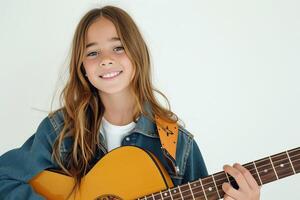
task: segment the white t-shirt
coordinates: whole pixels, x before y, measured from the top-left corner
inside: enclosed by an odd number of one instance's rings
[[[101,133],[104,137],[107,145],[108,151],[112,151],[111,150],[121,146],[121,142],[124,137],[135,127],[136,123],[132,121],[131,123],[122,126],[114,125],[109,122],[103,117],[101,122],[100,131]]]

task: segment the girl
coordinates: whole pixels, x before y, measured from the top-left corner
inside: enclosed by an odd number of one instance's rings
[[[126,12],[119,8],[111,6],[106,6],[102,8],[91,10],[82,18],[77,27],[73,40],[72,51],[68,81],[61,95],[63,100],[61,108],[49,114],[40,124],[35,134],[30,137],[21,147],[10,151],[0,157],[0,199],[44,199],[36,193],[28,183],[34,176],[46,169],[52,169],[61,170],[68,175],[74,177],[75,186],[78,190],[81,179],[94,165],[100,159],[109,151],[119,146],[130,145],[138,146],[151,152],[160,160],[170,175],[175,186],[209,175],[198,147],[191,134],[180,125],[178,129],[178,141],[175,161],[162,147],[155,124],[155,115],[171,123],[178,123],[178,117],[171,111],[161,106],[153,94],[155,90],[167,99],[162,93],[154,89],[151,82],[150,63],[148,49],[136,25],[132,19]],[[226,194],[224,200],[259,200],[259,188],[251,174],[238,163],[232,166],[225,165],[224,170],[235,178],[240,188],[235,190],[229,183],[224,183],[222,187]]]

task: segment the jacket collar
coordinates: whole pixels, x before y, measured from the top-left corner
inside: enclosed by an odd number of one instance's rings
[[[158,135],[155,121],[153,121],[147,116],[143,114],[141,114],[138,119],[135,127],[131,132],[137,132],[146,136],[157,138],[159,137]],[[59,109],[57,113],[53,116],[50,116],[50,120],[55,129],[59,128],[62,126],[63,122],[63,113],[61,109]],[[153,116],[152,112],[152,108],[150,104],[151,103],[145,102],[144,105],[143,105],[147,113],[151,116]]]
[[[158,138],[157,130],[155,121],[153,121],[147,116],[143,114],[141,114],[138,119],[135,127],[131,132],[137,132],[147,136],[152,137]],[[147,113],[148,114],[153,117],[152,110],[152,108],[150,104],[151,103],[145,102],[144,105],[143,105]]]

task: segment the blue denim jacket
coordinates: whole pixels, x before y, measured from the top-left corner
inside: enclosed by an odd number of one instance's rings
[[[62,129],[63,125],[63,115],[62,111],[58,111],[53,115],[49,115],[42,120],[34,134],[19,148],[11,150],[3,154],[0,158],[0,200],[4,200],[28,199],[33,200],[44,199],[43,197],[35,193],[31,186],[27,182],[42,171],[46,169],[59,169],[58,165],[51,160],[52,146],[56,138]],[[122,146],[127,145],[132,145],[140,147],[151,152],[160,160],[167,170],[175,186],[190,181],[207,176],[207,170],[203,159],[199,149],[193,137],[194,136],[181,126],[179,126],[178,142],[175,161],[171,159],[169,155],[162,149],[160,141],[155,124],[145,116],[141,115],[138,120],[135,127],[122,141]],[[66,154],[71,150],[72,140],[65,139],[61,148],[62,155]],[[106,152],[106,148],[99,149],[94,159],[95,164]],[[102,137],[101,133],[98,137]],[[168,160],[172,160],[171,164]]]

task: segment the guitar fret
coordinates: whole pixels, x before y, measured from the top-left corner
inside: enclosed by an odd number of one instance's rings
[[[180,191],[181,189],[181,193],[183,197],[184,200],[186,197],[191,197],[192,194],[190,188],[189,190],[189,185],[188,184],[185,184],[180,186],[181,187]]]
[[[148,197],[145,196],[143,199],[148,200]]]
[[[203,189],[204,187],[204,192],[205,192],[208,199],[218,199],[217,187],[216,189],[212,176],[209,176],[202,179]]]
[[[179,189],[178,191],[179,187],[174,188],[170,189],[170,191],[172,199],[178,200],[176,199],[182,199],[181,194],[180,196],[180,191]]]
[[[152,194],[152,196],[153,200],[155,200],[154,194]]]
[[[272,167],[270,160],[267,156],[266,158],[260,159],[262,160],[255,161],[256,166],[262,182],[264,184],[277,180],[279,180],[276,177],[275,172]]]
[[[178,189],[181,196],[181,199],[184,199],[182,193],[181,188],[180,190],[180,186],[178,186]]]
[[[171,199],[172,198],[170,193],[169,190],[164,190],[162,194],[164,200],[165,199]]]
[[[255,163],[255,161],[253,161],[253,164],[254,166],[259,179],[260,185],[263,185],[260,175],[257,169],[257,167]]]
[[[219,199],[221,199],[218,189],[214,176],[213,174],[212,177],[213,181],[215,185],[215,186]]]
[[[172,194],[170,190],[170,188],[168,189],[171,199],[173,200]]]
[[[273,169],[276,176],[277,180],[279,179],[276,171],[274,165],[270,156],[269,155],[269,159]]]
[[[190,182],[190,186],[192,190],[192,195],[189,195],[195,199],[198,199],[199,196],[202,200],[204,195],[203,194],[202,188],[201,188],[199,180],[196,181]]]
[[[292,169],[294,173],[295,175],[296,173],[296,172],[293,165],[289,155],[288,152],[289,151],[285,151],[286,154],[288,158],[291,165]]]
[[[199,180],[200,184],[202,188],[203,193],[206,200],[207,200],[207,196],[203,186],[202,180],[200,178]]]
[[[294,167],[296,173],[300,173],[300,148],[296,148],[296,149],[289,150],[288,153],[291,159],[293,167]]]
[[[225,182],[226,182],[227,177],[225,172],[221,171],[223,172],[215,173],[214,176],[215,182],[217,187],[217,191],[219,195],[219,198],[222,198],[224,195],[225,194],[222,188],[222,184]]]
[[[157,200],[162,200],[164,198],[159,194],[161,193],[157,193],[153,195],[154,199]]]
[[[193,191],[189,182],[188,183],[192,196],[193,200],[195,200],[194,196]]]
[[[284,152],[282,153],[271,156],[271,158],[273,162],[275,169],[279,178],[280,179],[294,174],[291,163],[290,163],[286,153]]]
[[[163,200],[164,198],[161,191],[160,190],[161,199]]]

